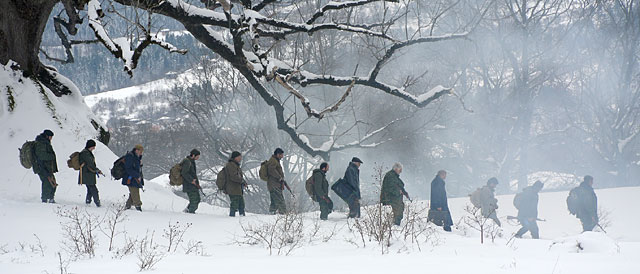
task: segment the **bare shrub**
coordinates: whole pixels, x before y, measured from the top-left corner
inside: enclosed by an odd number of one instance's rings
[[[154,239],[155,235],[155,230],[150,234],[147,232],[146,236],[137,242],[136,255],[137,253],[139,271],[151,270],[158,263],[164,258],[165,254],[161,249],[161,246],[155,243]]]
[[[175,224],[169,223],[169,224],[167,229],[164,229],[163,238],[167,239],[168,243],[167,248],[167,252],[177,252],[176,251],[180,243],[182,243],[184,235],[189,228],[193,224],[189,223],[184,224],[186,225],[182,225],[178,222],[173,223]],[[172,250],[173,247],[173,251]]]
[[[191,240],[183,247],[185,251],[185,255],[189,255],[192,254],[200,256],[210,256],[206,252],[201,240],[200,241]]]
[[[121,248],[117,248],[113,247],[115,252],[113,257],[119,259],[123,258],[123,257],[134,253],[136,249],[137,243],[137,239],[132,239],[128,237],[125,234],[125,243]]]
[[[37,253],[41,255],[43,258],[45,255],[45,251],[46,247],[44,246],[43,245],[41,239],[35,234],[32,235],[36,238],[36,244],[32,245],[30,245],[30,248],[33,253]]]
[[[56,213],[62,220],[60,223],[62,227],[63,239],[64,237],[63,244],[69,253],[75,257],[84,256],[94,257],[96,248],[98,244],[95,232],[100,226],[100,219],[96,216],[83,209],[76,207],[66,208],[68,207],[59,207]]]
[[[421,243],[430,243],[434,245],[438,244],[438,233],[433,224],[429,222],[427,213],[428,211],[428,206],[410,202],[406,205],[404,215],[404,223],[400,230],[400,234],[404,242],[415,245],[421,251]]]
[[[115,238],[119,235],[123,233],[123,231],[118,231],[118,226],[127,219],[125,213],[126,211],[124,202],[121,203],[117,203],[111,204],[105,216],[103,222],[106,224],[100,228],[102,232],[109,240],[109,245],[108,250],[112,252],[114,248],[113,244]]]
[[[269,250],[269,254],[273,256],[274,250],[277,255],[283,255],[288,256],[293,251],[303,245],[305,237],[303,218],[300,214],[293,212],[281,215],[277,215],[273,221],[263,221],[251,224],[245,224],[241,223],[243,234],[240,239],[236,239],[236,243],[243,245],[257,245],[262,244]]]
[[[364,207],[361,218],[351,219],[348,220],[348,228],[355,236],[359,238],[362,244],[362,247],[366,247],[366,242],[376,242],[381,248],[381,253],[386,254],[391,244],[394,223],[393,218],[393,214],[389,206],[384,206],[381,204],[377,204],[372,206]]]
[[[8,244],[4,244],[0,246],[0,255],[2,255],[6,254],[10,252],[8,249]]]
[[[68,274],[68,268],[70,264],[71,260],[70,258],[65,258],[64,260],[62,254],[59,250],[56,254],[58,258],[58,269],[60,274]]]
[[[469,204],[465,205],[465,211],[468,215],[464,217],[464,224],[471,228],[480,232],[480,241],[483,245],[486,230],[490,225],[486,224],[489,219],[482,214],[481,209]]]
[[[598,226],[596,226],[596,228],[606,233],[606,229],[608,229],[612,224],[611,215],[611,211],[601,206],[598,206],[597,212],[598,216]]]

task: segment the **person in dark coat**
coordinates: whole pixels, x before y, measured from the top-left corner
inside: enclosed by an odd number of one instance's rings
[[[235,217],[236,211],[241,216],[246,216],[245,210],[244,189],[248,186],[244,178],[240,165],[242,162],[242,157],[241,153],[237,151],[233,151],[224,169],[226,173],[225,193],[229,196],[230,204],[230,210],[229,217]]]
[[[182,191],[186,193],[190,202],[185,210],[186,213],[194,214],[198,207],[201,200],[200,194],[199,192],[201,188],[197,175],[196,162],[200,157],[200,153],[197,149],[193,149],[190,153],[181,163],[181,176],[183,180],[183,187]]]
[[[450,232],[453,223],[448,204],[447,191],[446,193],[445,180],[448,173],[444,170],[440,170],[432,181],[431,184],[430,207],[430,211],[438,211],[437,214],[433,214],[433,216],[438,216],[443,219],[432,220],[438,225],[442,224],[444,230]]]
[[[517,205],[518,213],[517,219],[523,227],[515,234],[515,238],[520,238],[529,230],[533,239],[539,239],[539,229],[537,224],[538,214],[538,209],[539,193],[542,189],[544,185],[541,181],[536,181],[532,186],[525,188],[522,192],[516,199],[519,200],[515,204]]]
[[[312,174],[313,180],[313,192],[315,196],[315,200],[319,203],[320,209],[320,220],[327,220],[328,216],[331,212],[333,208],[333,203],[329,196],[328,188],[329,186],[328,181],[326,178],[326,174],[329,170],[329,166],[326,162],[321,164],[319,169],[315,169]]]
[[[277,148],[271,158],[267,162],[267,185],[270,195],[270,206],[269,210],[270,214],[285,214],[288,212],[287,210],[285,201],[283,193],[285,187],[284,172],[283,168],[280,162],[284,157],[284,152],[281,148]]]
[[[363,162],[357,157],[353,157],[348,167],[345,172],[344,179],[348,185],[352,188],[353,191],[351,195],[348,199],[349,213],[348,218],[358,218],[361,216],[360,211],[360,202],[361,198],[359,176],[359,168]]]
[[[591,231],[598,225],[599,219],[597,208],[597,197],[593,188],[594,180],[592,176],[586,175],[583,181],[580,185],[578,189],[579,205],[580,203],[576,217],[580,219],[583,227],[583,231]]]
[[[93,140],[87,140],[85,147],[80,153],[79,158],[79,162],[82,168],[81,169],[78,180],[78,184],[82,185],[83,184],[87,187],[87,192],[85,201],[87,205],[93,201],[97,207],[101,206],[100,202],[99,193],[97,186],[97,178],[98,174],[105,176],[104,175],[101,170],[97,168],[95,161],[95,156],[92,154],[96,147],[96,142]]]
[[[125,175],[122,180],[122,185],[126,185],[129,191],[129,195],[124,208],[129,209],[134,205],[137,211],[142,211],[141,206],[142,204],[140,196],[140,189],[144,187],[144,183],[143,174],[141,169],[143,165],[141,161],[144,149],[143,146],[138,144],[139,145],[135,145],[134,149],[126,154],[124,159],[125,161],[124,165],[125,169]]]
[[[386,173],[383,179],[381,192],[380,199],[380,203],[391,206],[394,218],[394,225],[400,226],[403,218],[403,214],[405,206],[403,200],[403,196],[408,195],[404,187],[404,182],[400,179],[400,175],[402,172],[403,166],[399,163],[395,163],[390,171]]]
[[[51,143],[54,133],[50,130],[46,129],[41,134],[36,137],[33,150],[35,163],[33,166],[33,172],[38,175],[41,181],[41,199],[43,203],[55,203],[54,197],[58,185],[55,178],[54,173],[58,172],[56,155]]]

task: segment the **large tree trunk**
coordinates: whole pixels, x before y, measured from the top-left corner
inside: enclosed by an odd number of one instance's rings
[[[0,63],[6,65],[9,60],[14,60],[27,75],[36,75],[40,74],[42,67],[38,56],[43,32],[50,14],[58,0],[2,0],[0,3]]]

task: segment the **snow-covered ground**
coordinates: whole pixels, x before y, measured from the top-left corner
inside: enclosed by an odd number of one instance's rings
[[[93,116],[77,97],[56,98],[47,91],[54,107],[56,120],[45,104],[35,104],[41,95],[33,84],[3,68],[0,72],[1,93],[0,116],[0,147],[3,155],[0,159],[0,221],[0,273],[138,273],[140,247],[129,255],[118,255],[117,250],[122,250],[128,240],[153,237],[162,258],[148,273],[388,273],[392,272],[435,273],[637,273],[640,268],[640,237],[637,233],[640,187],[596,190],[600,203],[610,214],[611,226],[607,228],[607,233],[580,233],[580,223],[567,213],[565,202],[566,192],[542,193],[540,200],[540,217],[548,221],[540,223],[542,240],[521,239],[509,242],[510,236],[519,228],[504,221],[504,237],[481,245],[477,232],[457,230],[452,233],[437,232],[430,243],[424,243],[417,249],[398,239],[393,240],[388,254],[382,255],[379,246],[371,241],[364,247],[349,243],[359,239],[349,230],[344,212],[333,213],[327,222],[320,223],[320,236],[336,231],[329,240],[306,241],[288,256],[271,256],[264,245],[241,245],[236,242],[243,235],[242,226],[272,223],[277,217],[251,214],[245,217],[227,218],[227,209],[201,204],[197,215],[181,213],[188,202],[175,195],[161,182],[148,182],[142,196],[144,212],[127,211],[115,238],[113,251],[108,250],[108,237],[103,233],[113,204],[122,205],[127,189],[108,177],[97,179],[103,208],[84,204],[85,188],[77,185],[77,173],[66,167],[66,159],[71,152],[81,150],[87,138],[92,138],[95,132],[85,118]],[[50,128],[56,133],[53,142],[61,172],[56,175],[60,185],[56,194],[57,204],[40,204],[40,182],[32,172],[20,167],[17,148],[26,140],[32,139],[45,128]],[[61,209],[90,214],[102,221],[95,232],[97,246],[94,257],[73,257],[64,247],[65,238],[61,223],[67,222],[55,213]],[[166,252],[167,240],[162,236],[169,225],[191,225],[186,231],[182,244],[173,252]],[[98,167],[107,173],[116,156],[100,143],[95,152]],[[463,216],[468,198],[460,198],[449,201],[455,222]],[[511,202],[514,196],[500,196],[500,218],[516,214]],[[318,213],[314,212],[303,216],[304,233],[312,233]],[[5,84],[13,88],[15,108],[10,112]],[[195,252],[184,254],[188,243],[201,242]],[[416,201],[423,206],[426,201]]]

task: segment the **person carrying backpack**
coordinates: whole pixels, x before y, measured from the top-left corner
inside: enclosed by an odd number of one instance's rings
[[[598,225],[599,219],[597,209],[597,197],[593,188],[594,179],[591,175],[586,175],[582,183],[578,187],[571,191],[575,193],[576,197],[576,216],[581,222],[583,227],[583,231],[591,231]]]
[[[122,179],[122,185],[126,185],[129,191],[129,196],[127,200],[125,205],[125,209],[129,209],[134,205],[137,211],[142,211],[141,206],[142,204],[140,196],[140,189],[144,187],[144,181],[142,171],[141,169],[143,165],[141,160],[143,153],[144,149],[142,145],[138,144],[134,146],[133,150],[127,153],[124,158],[124,163],[125,175]]]
[[[318,202],[320,207],[320,220],[328,220],[328,215],[332,212],[333,208],[333,203],[329,196],[329,184],[326,178],[326,174],[329,169],[329,164],[325,162],[321,164],[319,169],[315,169],[312,174],[313,186],[313,193],[315,197],[314,200]]]
[[[476,208],[480,208],[482,216],[486,218],[492,219],[498,226],[501,226],[501,223],[497,216],[498,201],[495,197],[495,190],[498,184],[498,180],[494,177],[493,177],[488,180],[486,185],[479,189],[474,192],[471,197],[472,202]]]
[[[541,181],[537,181],[531,186],[524,188],[522,192],[514,197],[514,204],[518,210],[517,218],[522,227],[515,235],[516,238],[521,238],[525,233],[529,231],[533,239],[539,239],[539,229],[537,224],[538,214],[538,209],[539,193],[545,185]]]
[[[229,196],[230,204],[230,208],[229,217],[235,217],[236,211],[241,216],[246,216],[245,209],[245,204],[243,188],[247,187],[247,185],[241,169],[242,157],[241,153],[237,151],[233,151],[229,160],[221,172],[226,172],[225,177],[224,192]]]
[[[182,178],[183,182],[183,187],[182,191],[186,193],[190,202],[185,210],[186,214],[187,213],[195,214],[195,212],[198,208],[201,198],[199,192],[201,189],[197,175],[196,164],[195,160],[199,160],[200,156],[200,151],[193,149],[190,153],[181,163],[181,170],[180,174]]]
[[[270,202],[269,212],[272,214],[276,214],[276,212],[283,214],[287,213],[287,210],[283,193],[286,183],[284,179],[284,172],[280,162],[284,156],[284,152],[281,148],[277,148],[274,152],[270,159],[266,162],[267,174],[267,184],[270,195],[271,204]]]
[[[101,170],[97,168],[94,157],[93,152],[96,147],[96,142],[93,140],[87,140],[84,150],[81,151],[79,155],[79,162],[81,166],[81,169],[78,180],[78,184],[82,185],[83,184],[87,187],[87,192],[85,202],[88,205],[93,201],[97,207],[101,206],[100,202],[99,193],[96,185],[97,183],[97,178],[98,174],[104,175]]]
[[[399,163],[395,163],[392,169],[386,173],[383,179],[381,192],[380,199],[380,203],[391,206],[394,218],[394,224],[399,227],[403,218],[403,212],[405,207],[403,199],[403,196],[409,196],[404,188],[404,182],[400,179],[400,175],[402,172],[403,166]]]
[[[51,144],[54,134],[51,130],[47,129],[36,137],[33,149],[33,154],[35,162],[33,166],[33,172],[38,175],[41,181],[41,201],[44,203],[55,203],[54,197],[58,185],[55,178],[54,173],[58,172],[56,155]]]

